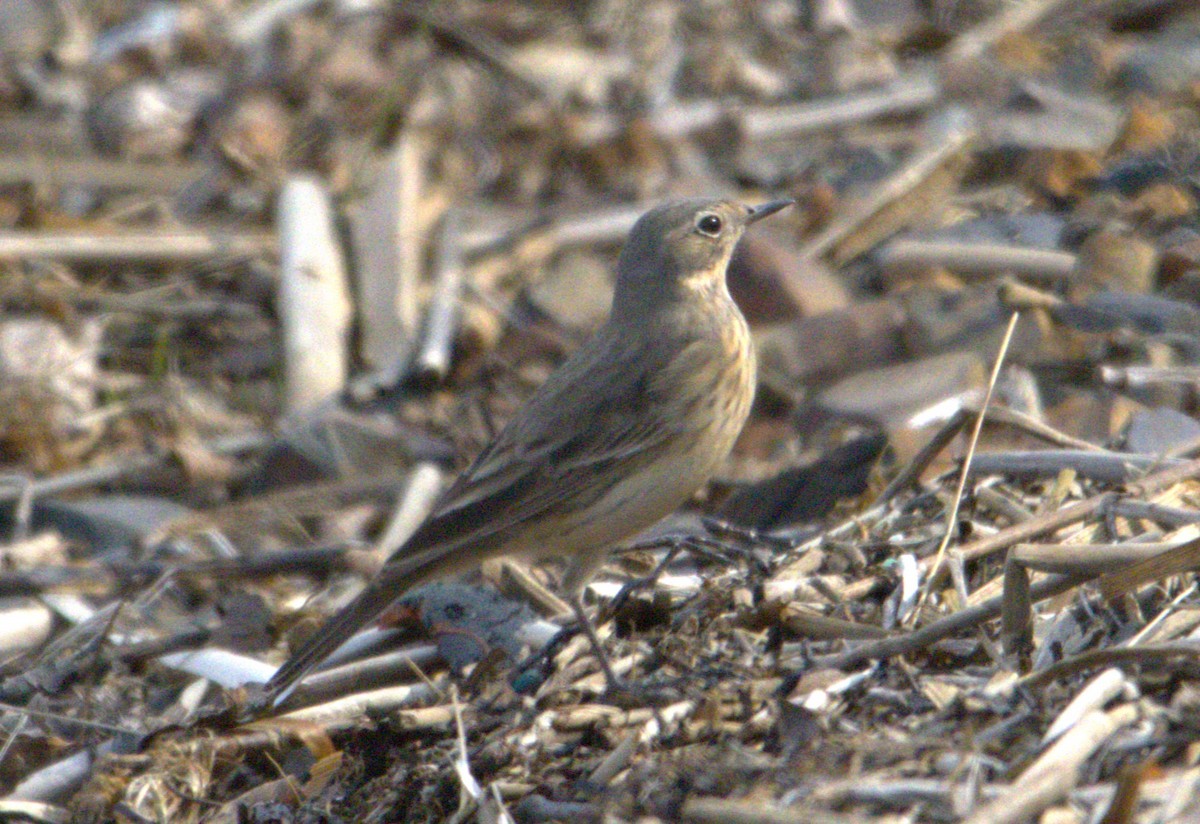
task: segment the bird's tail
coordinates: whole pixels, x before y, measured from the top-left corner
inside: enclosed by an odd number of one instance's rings
[[[275,673],[263,687],[262,700],[270,707],[277,706],[295,684],[360,630],[380,616],[390,604],[410,590],[437,576],[457,571],[458,564],[448,563],[455,558],[457,545],[450,543],[404,557],[393,556],[376,577],[352,602],[331,618],[295,652]]]
[[[357,598],[324,624],[280,667],[263,687],[264,697],[271,706],[277,705],[295,684],[365,626],[376,619],[400,593],[393,590],[384,592],[378,581],[373,581]]]

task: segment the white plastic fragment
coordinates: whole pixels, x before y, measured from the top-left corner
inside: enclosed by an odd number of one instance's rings
[[[90,750],[85,749],[63,759],[52,763],[27,776],[6,796],[6,800],[20,800],[52,803],[69,797],[84,781],[90,774],[93,761],[93,756]]]
[[[20,652],[41,646],[49,636],[53,621],[52,613],[45,605],[35,599],[22,597],[0,599],[0,657],[7,658]]]
[[[167,654],[156,659],[161,663],[175,669],[206,678],[224,687],[232,689],[246,684],[266,682],[277,668],[270,664],[225,650],[214,648],[205,648],[193,651]]]

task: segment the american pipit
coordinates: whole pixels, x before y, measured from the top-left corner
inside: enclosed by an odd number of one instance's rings
[[[696,200],[670,203],[648,212],[636,223],[619,258],[613,302],[608,322],[553,373],[443,496],[422,526],[390,559],[363,592],[304,643],[264,686],[265,701],[277,701],[295,682],[410,589],[438,577],[461,572],[499,555],[567,556],[572,562],[566,586],[573,595],[615,544],[645,529],[679,506],[710,478],[729,452],[748,415],[755,390],[756,363],[747,324],[727,291],[725,274],[734,247],[748,225],[791,204],[787,199],[752,208],[727,200]],[[577,598],[573,598],[579,618],[595,641]]]

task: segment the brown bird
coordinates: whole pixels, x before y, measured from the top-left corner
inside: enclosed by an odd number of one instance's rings
[[[713,475],[730,451],[748,415],[755,392],[756,362],[748,327],[726,289],[726,268],[735,246],[747,226],[793,203],[777,200],[753,209],[732,201],[695,199],[669,203],[649,211],[637,221],[619,257],[613,302],[608,322],[557,369],[438,501],[430,516],[391,558],[357,598],[328,621],[285,662],[263,688],[266,703],[277,703],[291,686],[409,590],[436,578],[472,569],[488,558],[504,555],[565,556],[572,562],[565,584],[581,623],[596,642],[578,599],[578,590],[615,544],[649,527],[682,504]],[[600,656],[611,687],[614,679],[606,660]]]

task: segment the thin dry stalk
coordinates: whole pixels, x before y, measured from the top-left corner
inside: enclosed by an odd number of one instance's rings
[[[937,582],[942,571],[947,548],[957,527],[958,515],[970,470],[971,463],[981,434],[986,413],[988,409],[1009,347],[1020,316],[1019,312],[1012,312],[994,362],[984,397],[972,431],[951,506],[946,519],[946,527],[933,562],[929,567],[926,588],[911,615],[912,621],[916,619]]]

